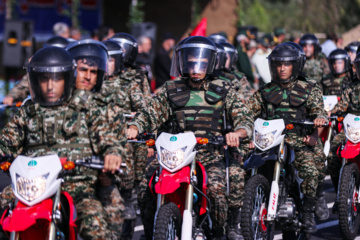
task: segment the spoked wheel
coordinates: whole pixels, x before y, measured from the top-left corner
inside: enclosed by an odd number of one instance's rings
[[[263,176],[258,174],[259,175],[255,175],[249,179],[245,187],[245,192],[241,214],[241,225],[242,233],[245,239],[273,239],[274,235],[274,224],[266,221],[267,210],[270,191],[269,181]]]
[[[354,239],[357,235],[360,223],[359,206],[357,202],[358,197],[359,177],[359,171],[358,167],[355,163],[351,163],[344,166],[341,176],[341,179],[339,189],[339,223],[341,232],[343,239]]]
[[[181,231],[181,215],[179,210],[176,204],[170,202],[161,206],[158,212],[157,218],[156,218],[154,234],[154,239],[159,240],[176,240],[180,239]]]

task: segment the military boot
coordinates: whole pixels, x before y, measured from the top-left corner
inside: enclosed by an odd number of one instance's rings
[[[133,205],[132,196],[132,189],[128,189],[126,190],[122,190],[121,193],[122,198],[123,196],[125,209],[124,212],[124,220],[132,220],[136,219],[136,213],[135,209]]]
[[[304,229],[305,232],[309,233],[313,233],[317,231],[317,227],[316,225],[314,213],[315,207],[315,201],[316,201],[314,197],[305,196],[304,198],[303,209],[302,218],[302,222]]]
[[[213,227],[212,231],[211,232],[211,239],[214,240],[224,240],[224,231],[223,227]]]
[[[226,235],[228,240],[243,240],[244,238],[241,234],[240,230],[238,226],[238,222],[239,208],[229,208],[228,213],[227,229],[227,233]]]
[[[327,206],[326,199],[325,201],[324,193],[323,188],[324,190],[324,184],[322,183],[318,185],[316,196],[315,210],[315,214],[319,220],[323,221],[328,219],[329,217],[329,210]]]

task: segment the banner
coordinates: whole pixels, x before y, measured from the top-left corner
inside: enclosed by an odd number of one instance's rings
[[[64,22],[71,26],[71,22],[70,18],[64,12],[71,12],[71,8],[72,0],[16,0],[14,8],[13,19],[26,20],[32,20],[34,23],[34,29],[35,33],[51,33],[53,25],[58,22]],[[80,26],[84,30],[91,31],[98,27],[101,23],[101,0],[75,0],[80,2],[79,17]],[[0,0],[0,32],[4,32],[4,25],[6,10],[6,2],[10,0]]]

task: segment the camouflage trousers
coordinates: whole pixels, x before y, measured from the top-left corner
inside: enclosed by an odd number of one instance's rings
[[[318,185],[323,183],[326,173],[325,160],[326,158],[323,152],[322,144],[320,138],[319,138],[314,148],[308,147],[299,148],[295,148],[295,158],[294,165],[299,175],[299,177],[304,180],[301,184],[301,190],[303,194],[311,197],[315,197]]]
[[[80,182],[65,183],[63,187],[63,191],[67,191],[71,195],[74,200],[76,206],[77,214],[77,221],[76,223],[78,227],[80,236],[84,239],[89,240],[105,240],[112,239],[108,224],[107,223],[107,217],[103,207],[100,202],[96,199],[95,194],[95,190],[93,182],[86,184],[82,181]],[[0,207],[3,212],[8,206],[10,202],[14,200],[14,195],[11,186],[7,186],[0,194]]]
[[[148,150],[147,152],[148,146],[147,148],[146,144],[140,143],[135,143],[134,146],[134,169],[135,181],[140,182],[142,179],[147,163],[147,156]]]
[[[134,148],[134,144],[132,143],[127,143],[126,146],[127,156],[126,161],[128,168],[127,172],[119,178],[121,179],[117,181],[120,182],[120,186],[121,190],[129,190],[133,189],[134,185],[135,175],[134,170],[135,160],[134,162],[135,157]]]
[[[231,158],[229,163],[230,193],[229,197],[226,196],[226,178],[225,163],[222,155],[218,151],[212,152],[200,150],[196,156],[197,160],[201,162],[204,166],[208,177],[208,194],[211,204],[211,217],[215,227],[221,227],[225,226],[227,215],[228,206],[233,207],[240,207],[244,186],[244,172],[241,168],[239,162]],[[159,166],[160,165],[156,159],[148,165],[143,178],[139,185],[138,198],[139,207],[141,211],[144,225],[149,221],[150,221],[149,216],[154,216],[156,208],[155,198],[153,196],[148,185],[151,177]]]
[[[335,190],[337,190],[339,178],[340,170],[342,166],[342,162],[339,158],[337,154],[337,151],[342,141],[346,139],[344,132],[341,132],[336,135],[335,136],[331,142],[331,145],[329,154],[327,160],[328,158],[328,168],[329,174],[330,174],[333,181],[334,187],[335,185]]]
[[[97,194],[100,201],[104,209],[106,216],[108,227],[111,232],[112,239],[121,239],[122,229],[124,222],[124,209],[125,211],[124,201],[120,194],[119,190],[116,184],[113,183],[109,186],[99,186],[97,189]]]

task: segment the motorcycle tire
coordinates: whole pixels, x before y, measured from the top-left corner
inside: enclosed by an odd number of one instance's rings
[[[159,240],[170,240],[181,239],[181,222],[182,222],[180,210],[179,209],[175,203],[170,202],[161,206],[157,214],[157,216],[155,220],[154,239]]]
[[[267,209],[268,205],[270,190],[270,185],[268,181],[264,176],[258,174],[251,177],[246,184],[244,192],[243,205],[241,212],[241,228],[243,237],[248,240],[253,239],[263,239],[272,240],[274,237],[274,232],[275,224],[264,221],[261,221],[261,216],[263,216],[265,209]]]
[[[344,166],[340,177],[339,194],[338,198],[339,200],[339,225],[343,239],[354,239],[357,235],[360,223],[360,214],[359,209],[360,205],[355,202],[354,198],[356,197],[357,191],[356,191],[359,185],[359,180],[360,176],[359,171],[357,164],[353,163],[349,163]]]

